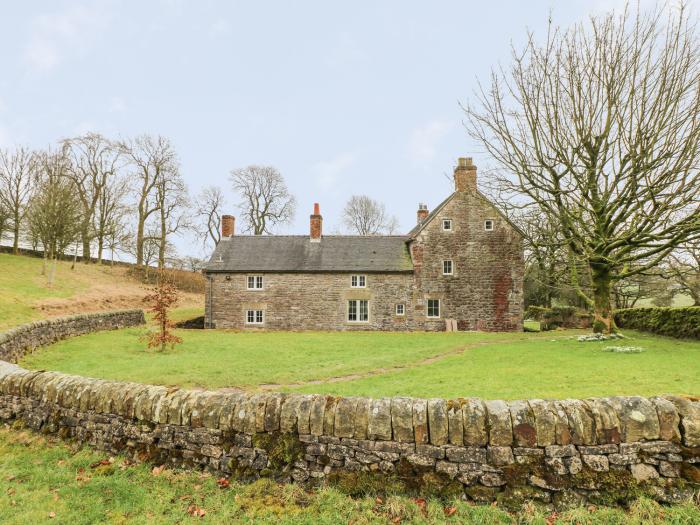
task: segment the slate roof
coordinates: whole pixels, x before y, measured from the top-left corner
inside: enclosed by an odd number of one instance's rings
[[[203,272],[388,272],[413,272],[413,267],[407,243],[410,239],[406,236],[323,236],[320,242],[311,242],[308,235],[288,236],[249,236],[235,235],[229,238],[223,238],[218,244]]]

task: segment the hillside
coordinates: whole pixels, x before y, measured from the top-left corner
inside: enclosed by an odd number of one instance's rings
[[[42,260],[34,257],[12,255],[0,253],[0,330],[19,324],[42,318],[88,312],[144,307],[142,299],[149,287],[128,276],[126,267],[78,263],[72,270],[70,261],[58,261],[52,286],[48,285],[47,278],[42,275]],[[193,309],[201,309],[203,302],[202,295],[191,293],[181,293],[180,308]]]

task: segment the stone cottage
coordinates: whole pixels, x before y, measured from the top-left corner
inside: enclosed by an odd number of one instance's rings
[[[205,326],[215,328],[286,330],[418,330],[439,331],[448,329],[504,331],[522,330],[524,260],[521,234],[476,188],[476,168],[470,158],[460,158],[454,172],[455,191],[430,212],[425,205],[419,205],[416,225],[407,235],[385,236],[325,236],[322,231],[322,217],[317,203],[310,218],[310,235],[251,236],[234,234],[235,219],[231,215],[222,217],[222,237],[204,270],[206,280]]]

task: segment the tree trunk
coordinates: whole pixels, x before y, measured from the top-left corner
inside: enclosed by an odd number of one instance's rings
[[[593,326],[594,332],[609,334],[616,331],[610,297],[611,297],[611,269],[607,263],[591,262],[590,266],[592,274],[593,291],[594,297],[594,321]]]
[[[90,253],[91,249],[89,236],[85,232],[82,235],[82,253],[83,261],[86,265],[90,263]]]
[[[15,216],[15,220],[13,226],[13,254],[18,256],[19,252],[19,245],[18,247],[19,239],[20,226],[17,214]]]
[[[98,240],[97,257],[97,262],[100,266],[102,264],[103,248],[103,238],[99,236]]]
[[[136,250],[136,263],[137,267],[143,267],[144,261],[143,262],[144,257],[143,253],[144,247],[144,232],[145,222],[142,218],[142,213],[139,213],[139,221],[137,227]]]

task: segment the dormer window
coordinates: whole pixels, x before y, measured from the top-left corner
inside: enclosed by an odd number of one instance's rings
[[[365,288],[366,286],[366,276],[364,275],[352,275],[351,278],[351,287],[354,288]]]
[[[484,230],[487,231],[493,231],[494,229],[494,221],[490,219],[488,219],[484,221]]]
[[[442,227],[443,231],[452,231],[452,220],[450,219],[443,219],[442,222]]]

